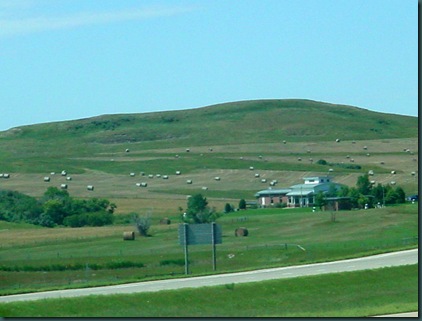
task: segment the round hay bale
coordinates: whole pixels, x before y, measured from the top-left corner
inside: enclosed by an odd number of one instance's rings
[[[238,227],[235,231],[235,235],[236,237],[241,236],[248,236],[248,232],[247,228],[241,227],[239,229]]]
[[[3,178],[7,178],[6,179],[10,178],[10,174],[4,173],[3,176]]]
[[[68,185],[66,184],[61,184],[60,188],[63,189],[67,189]]]
[[[135,175],[134,171],[133,173],[132,171],[130,174],[131,177],[134,177]]]
[[[181,175],[181,171],[176,171],[175,174],[177,175]]]
[[[192,184],[192,180],[187,180],[186,183],[188,184]]]
[[[71,176],[67,176],[66,179],[66,180],[71,181],[72,180]]]
[[[44,176],[44,181],[47,182],[51,181],[50,180],[50,177],[46,176],[45,178]]]
[[[92,185],[87,185],[87,190],[89,191],[93,191],[94,190],[94,186]]]
[[[123,232],[123,240],[135,240],[135,232],[133,231],[129,231],[131,232]]]
[[[169,218],[165,217],[166,218],[162,218],[160,221],[160,224],[163,225],[169,225],[171,224],[171,220]]]
[[[64,169],[61,173],[62,176],[66,176],[67,174],[67,173]]]

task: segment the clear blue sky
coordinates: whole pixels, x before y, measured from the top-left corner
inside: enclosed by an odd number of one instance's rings
[[[350,105],[382,112],[418,116],[418,0],[160,0],[0,0],[0,130],[30,124],[83,118],[105,114],[134,113],[196,108],[214,104],[239,100],[301,98]]]

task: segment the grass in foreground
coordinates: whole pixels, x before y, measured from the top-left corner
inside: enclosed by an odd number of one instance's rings
[[[95,296],[66,299],[52,299],[37,301],[0,304],[0,315],[7,317],[358,317],[412,311],[418,310],[418,265],[412,265],[354,272],[350,272],[308,277],[241,284],[229,284],[220,286],[125,295]]]

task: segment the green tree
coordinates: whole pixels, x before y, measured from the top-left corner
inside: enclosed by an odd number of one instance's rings
[[[215,211],[215,210],[208,207],[208,203],[207,199],[200,194],[196,194],[188,198],[186,214],[183,217],[183,221],[189,223],[193,223],[197,224],[214,222],[219,216]]]
[[[315,206],[316,206],[321,210],[327,203],[325,199],[325,196],[323,192],[321,191],[319,191],[315,197]]]
[[[365,195],[369,195],[371,190],[371,185],[368,174],[363,174],[365,175],[361,176],[358,177],[356,186],[359,193]]]
[[[406,201],[406,195],[403,189],[399,186],[396,189],[397,197],[398,195],[397,199],[397,203],[405,203]]]
[[[141,236],[148,236],[148,232],[151,226],[152,220],[151,222],[151,218],[152,214],[149,212],[143,216],[139,216],[139,214],[135,213],[133,215],[133,220],[136,228]]]
[[[227,203],[225,204],[224,213],[229,213],[234,211],[233,206],[231,204]]]
[[[245,199],[241,199],[239,202],[239,209],[241,209],[245,210],[246,208],[246,203]]]
[[[57,199],[50,199],[43,204],[43,214],[45,215],[47,222],[49,217],[54,224],[60,225],[64,224],[63,223],[64,218],[67,216],[64,207],[64,203],[61,201]]]

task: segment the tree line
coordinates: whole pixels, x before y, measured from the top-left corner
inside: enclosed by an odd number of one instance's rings
[[[62,190],[55,187],[49,187],[40,199],[38,199],[16,191],[4,190],[0,190],[0,220],[12,222],[23,222],[48,227],[52,227],[60,225],[72,227],[93,226],[100,226],[112,224],[114,219],[113,215],[116,205],[105,199],[95,198],[84,200],[75,199],[70,196],[67,190]]]
[[[394,187],[388,184],[383,185],[379,182],[376,186],[370,182],[368,173],[358,177],[355,187],[342,186],[338,191],[333,184],[327,193],[320,193],[316,195],[315,205],[321,208],[326,204],[325,197],[346,197],[350,198],[350,204],[352,208],[357,208],[374,207],[380,205],[388,205],[405,203],[406,197],[404,190],[400,186]]]

